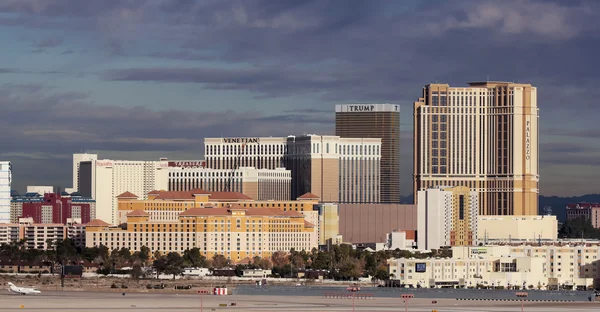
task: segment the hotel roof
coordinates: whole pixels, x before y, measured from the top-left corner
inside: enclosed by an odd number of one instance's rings
[[[143,217],[150,216],[150,214],[142,210],[133,210],[126,215],[129,217]]]
[[[262,216],[285,217],[299,217],[303,218],[304,215],[296,211],[283,211],[277,208],[244,208],[232,207],[230,208],[192,208],[180,213],[179,216],[228,216],[232,215],[232,211],[239,210],[245,211],[245,216]]]
[[[297,198],[300,199],[319,199],[320,197],[316,195],[309,192],[304,194]]]
[[[138,196],[128,191],[126,192],[125,192],[117,196],[116,198],[138,198]]]
[[[87,228],[88,227],[102,227],[109,226],[111,225],[99,219],[94,219],[89,222],[90,223],[85,224]]]

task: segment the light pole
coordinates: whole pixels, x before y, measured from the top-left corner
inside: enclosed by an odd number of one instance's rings
[[[352,306],[353,312],[355,311],[355,292],[360,291],[360,288],[358,287],[348,287],[347,290],[352,293]]]
[[[199,290],[198,293],[200,296],[200,311],[203,312],[203,298],[202,298],[204,294],[208,294],[210,292],[206,290]]]
[[[401,297],[404,301],[405,305],[405,311],[408,312],[408,303],[409,299],[415,298],[413,294],[402,294]]]
[[[524,298],[528,297],[528,292],[517,292],[516,295],[518,297],[521,299],[521,312],[525,311],[524,310]]]

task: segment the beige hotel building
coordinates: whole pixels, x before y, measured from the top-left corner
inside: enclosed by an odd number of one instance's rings
[[[343,138],[331,135],[303,135],[298,136],[259,138],[205,138],[205,156],[208,168],[232,170],[246,166],[272,170],[283,167],[291,171],[291,198],[296,198],[306,193],[316,194],[324,202],[365,203],[378,203],[380,199],[380,176],[381,138]]]
[[[238,192],[212,192],[196,189],[186,192],[162,191],[154,191],[147,194],[146,199],[138,199],[138,195],[128,192],[118,195],[119,226],[113,226],[100,220],[94,220],[86,225],[86,246],[90,247],[102,244],[112,250],[116,248],[127,248],[136,251],[145,246],[156,252],[166,253],[173,252],[183,253],[187,249],[198,247],[208,259],[219,253],[235,262],[254,256],[269,257],[276,251],[303,250],[309,251],[318,246],[320,240],[325,241],[337,235],[337,215],[332,215],[336,210],[318,208],[318,197],[312,194],[306,194],[293,201],[256,201]],[[323,220],[320,215],[326,209],[330,220]]]
[[[414,105],[414,184],[415,204],[418,200],[418,191],[439,186],[464,186],[478,192],[480,215],[538,215],[538,183],[539,179],[538,162],[538,122],[537,89],[529,84],[522,84],[506,82],[474,82],[465,87],[451,87],[447,84],[429,84],[423,88],[423,95]]]

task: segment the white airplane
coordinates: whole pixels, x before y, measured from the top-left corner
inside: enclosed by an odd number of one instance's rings
[[[41,294],[41,291],[35,288],[16,287],[13,283],[9,282],[7,283],[10,289],[7,289],[11,292],[17,293],[21,295],[37,294]]]

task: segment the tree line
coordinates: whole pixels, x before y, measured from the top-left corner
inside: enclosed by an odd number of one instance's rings
[[[387,250],[375,252],[355,250],[351,245],[344,244],[333,246],[326,250],[297,251],[293,249],[288,252],[281,251],[273,253],[271,257],[263,258],[256,256],[248,260],[243,264],[235,264],[223,255],[219,254],[207,259],[198,248],[187,249],[181,254],[174,252],[164,254],[160,252],[151,253],[150,249],[144,246],[138,251],[132,251],[126,248],[110,250],[104,245],[82,248],[76,248],[74,242],[69,239],[47,242],[49,248],[45,250],[31,249],[25,248],[25,241],[18,241],[0,245],[0,257],[9,258],[14,261],[48,261],[59,265],[78,264],[85,260],[99,266],[98,274],[124,273],[122,268],[128,268],[127,273],[136,279],[147,277],[148,272],[147,268],[151,268],[158,274],[181,275],[185,268],[234,269],[239,277],[244,269],[271,269],[273,277],[296,277],[299,271],[312,270],[318,270],[323,272],[324,277],[339,280],[352,280],[369,276],[375,279],[384,280],[389,279],[387,264],[387,260],[391,258],[404,258],[451,257],[451,249],[445,248],[427,253],[414,252],[406,250]]]
[[[583,239],[600,239],[600,229],[594,228],[591,222],[591,220],[583,216],[582,217],[566,220],[561,227],[559,231],[559,238]]]

